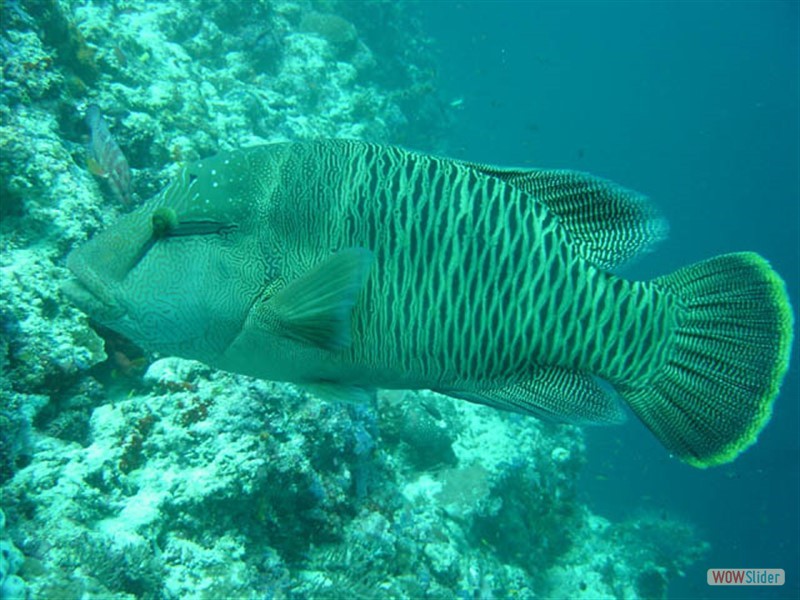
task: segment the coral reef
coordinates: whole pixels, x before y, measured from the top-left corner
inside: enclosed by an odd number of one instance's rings
[[[42,436],[32,462],[3,487],[2,496],[19,547],[43,569],[27,583],[42,597],[86,594],[105,597],[280,597],[295,594],[315,597],[530,597],[583,589],[585,597],[648,597],[656,580],[664,584],[702,548],[685,525],[677,529],[672,521],[644,519],[616,526],[590,514],[576,499],[575,480],[585,452],[577,429],[555,428],[426,393],[403,395],[380,392],[375,408],[328,404],[284,386],[212,371],[201,364],[168,357],[152,364],[144,377],[145,390],[93,409],[87,445]],[[440,404],[444,430],[455,433],[449,446],[440,443],[441,460],[421,469],[414,453],[397,453],[380,438],[385,404]],[[83,565],[79,575],[69,569],[75,563]]]
[[[5,515],[0,508],[0,600],[24,600],[27,596],[27,586],[23,579],[17,575],[25,560],[23,554],[12,542],[5,538]]]
[[[439,150],[448,114],[436,97],[429,46],[404,3],[255,1],[244,3],[209,0],[102,2],[98,0],[7,0],[1,3],[2,93],[0,97],[0,471],[0,598],[179,598],[398,597],[653,597],[704,549],[689,526],[652,514],[616,525],[591,514],[578,498],[575,479],[586,453],[579,429],[545,424],[428,393],[380,392],[370,405],[331,405],[292,387],[220,373],[192,361],[152,356],[90,321],[61,298],[65,253],[127,208],[104,191],[87,167],[89,132],[83,118],[88,106],[96,103],[130,167],[133,203],[156,193],[183,163],[224,149],[282,139],[347,136]]]

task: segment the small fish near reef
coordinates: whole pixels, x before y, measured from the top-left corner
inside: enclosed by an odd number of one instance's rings
[[[90,316],[146,348],[199,361],[236,373],[301,384],[329,398],[363,399],[372,388],[428,389],[473,402],[545,418],[576,423],[615,423],[625,419],[620,397],[674,455],[699,468],[729,462],[754,442],[767,422],[789,361],[794,321],[783,281],[760,255],[747,252],[718,256],[649,281],[628,281],[610,271],[666,236],[667,224],[646,197],[601,178],[575,171],[507,168],[458,161],[355,141],[326,140],[308,143],[283,143],[238,150],[187,165],[168,188],[71,253],[66,261],[74,277],[63,289]]]
[[[96,104],[92,104],[86,109],[85,121],[90,131],[90,138],[87,162],[90,171],[107,182],[115,199],[125,206],[129,206],[131,202],[130,182],[131,180],[130,169],[126,158],[111,134],[100,109]]]

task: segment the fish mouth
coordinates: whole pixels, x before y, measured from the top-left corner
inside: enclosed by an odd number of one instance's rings
[[[115,281],[110,276],[98,271],[87,259],[87,249],[91,250],[91,241],[85,246],[74,250],[67,256],[66,264],[71,276],[61,284],[61,291],[75,306],[92,318],[101,323],[106,324],[122,317],[126,311],[120,302],[118,295],[114,293]],[[90,251],[88,258],[92,256]]]
[[[105,324],[119,319],[125,314],[125,310],[106,293],[102,293],[100,289],[94,288],[78,277],[74,276],[61,283],[61,291],[76,307],[97,321]]]

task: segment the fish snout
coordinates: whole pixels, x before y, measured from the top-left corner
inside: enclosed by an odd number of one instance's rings
[[[89,316],[104,324],[117,319],[124,315],[125,311],[115,297],[108,283],[92,269],[74,252],[68,256],[67,265],[73,276],[61,283],[61,291],[74,305]]]

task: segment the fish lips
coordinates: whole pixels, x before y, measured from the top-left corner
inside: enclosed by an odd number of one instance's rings
[[[78,253],[74,252],[67,257],[67,265],[74,276],[61,283],[61,291],[72,303],[89,316],[101,323],[107,324],[120,319],[125,315],[126,311],[122,305],[117,301],[109,285],[103,282],[103,279],[81,260]]]
[[[105,301],[77,278],[73,277],[62,283],[61,288],[62,293],[78,308],[83,312],[97,321],[106,324],[120,319],[125,314],[125,310],[118,304]]]

